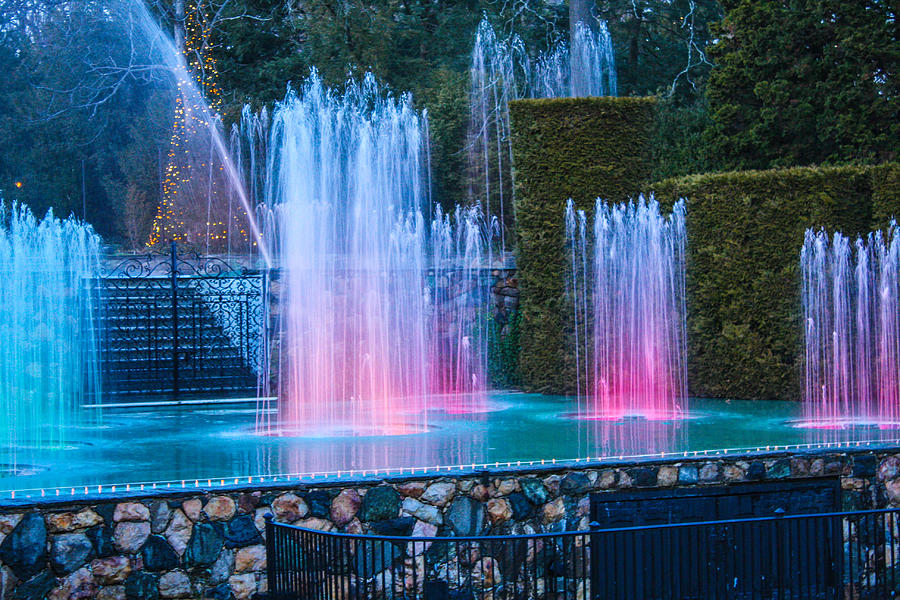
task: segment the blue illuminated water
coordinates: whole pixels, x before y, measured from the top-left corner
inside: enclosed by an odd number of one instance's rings
[[[154,407],[105,410],[102,427],[68,427],[67,445],[35,453],[31,464],[0,473],[0,499],[10,496],[8,491],[59,487],[63,488],[85,486],[123,487],[127,483],[170,481],[186,486],[231,483],[236,479],[304,474],[310,479],[392,471],[466,465],[488,465],[535,461],[608,458],[741,448],[879,440],[889,441],[900,436],[897,430],[866,429],[822,430],[795,427],[802,414],[801,403],[691,399],[691,417],[680,421],[625,419],[618,421],[583,421],[566,417],[578,409],[575,399],[516,393],[494,393],[491,397],[492,412],[461,415],[438,413],[431,415],[429,432],[408,435],[359,437],[275,437],[254,435],[254,404]]]

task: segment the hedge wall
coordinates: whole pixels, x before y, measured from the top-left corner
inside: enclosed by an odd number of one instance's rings
[[[517,237],[517,263],[522,313],[519,365],[520,376],[524,390],[563,394],[574,388],[574,371],[565,344],[567,323],[564,299],[563,212],[567,199],[572,198],[583,208],[590,208],[597,196],[616,201],[628,199],[642,189],[652,171],[650,144],[655,118],[655,100],[650,98],[579,98],[522,100],[510,103],[513,159],[515,174]]]
[[[873,213],[874,227],[883,228],[887,226],[894,217],[900,220],[900,166],[896,163],[889,163],[871,168]]]
[[[810,226],[853,235],[883,226],[893,214],[900,215],[900,164],[873,167],[800,168],[765,171],[750,171],[700,175],[664,181],[651,186],[661,202],[671,202],[680,197],[687,197],[688,257],[688,304],[689,383],[693,396],[799,400],[803,351],[799,286],[799,255],[805,230]]]

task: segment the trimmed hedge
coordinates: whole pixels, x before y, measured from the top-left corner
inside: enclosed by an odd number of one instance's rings
[[[780,170],[735,172],[700,175],[662,181],[651,186],[662,204],[687,197],[688,261],[687,271],[688,307],[689,382],[692,395],[716,397],[799,400],[803,352],[799,283],[799,256],[806,228],[813,227],[855,235],[886,225],[892,215],[900,215],[900,165],[892,164],[871,167],[796,168]]]
[[[590,209],[597,196],[619,202],[641,191],[652,171],[651,140],[655,123],[655,98],[593,98],[521,100],[510,103],[513,161],[515,168],[517,251],[517,263],[522,315],[519,372],[524,390],[548,393],[573,392],[575,378],[571,358],[566,350],[567,311],[564,297],[563,214],[566,201],[572,197],[581,208]]]
[[[888,163],[871,168],[873,215],[873,228],[885,228],[893,218],[900,220],[900,166],[896,163]]]

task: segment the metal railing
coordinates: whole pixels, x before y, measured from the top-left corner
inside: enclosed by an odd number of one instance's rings
[[[269,596],[274,599],[355,600],[370,598],[446,600],[605,599],[639,600],[644,599],[877,599],[897,597],[900,586],[900,509],[795,515],[776,514],[770,517],[604,529],[594,524],[592,530],[477,537],[406,537],[350,534],[312,530],[266,520]]]
[[[120,400],[126,397],[141,399],[147,396],[175,397],[181,394],[211,394],[221,396],[256,395],[268,339],[268,273],[222,259],[181,252],[173,242],[167,254],[152,253],[127,257],[107,264],[99,277],[91,283],[97,298],[97,323],[100,341],[100,364],[104,396]]]

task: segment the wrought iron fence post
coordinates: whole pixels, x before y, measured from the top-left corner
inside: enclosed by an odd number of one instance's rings
[[[267,562],[267,566],[266,573],[269,598],[276,599],[282,591],[277,582],[276,570],[281,568],[280,561],[276,560],[276,554],[275,527],[273,523],[274,514],[270,513],[264,514],[265,528],[265,542]]]
[[[590,547],[589,562],[586,566],[588,570],[587,579],[590,590],[590,600],[602,598],[601,593],[600,574],[601,570],[600,565],[601,548],[600,533],[601,525],[596,520],[592,520],[589,524],[589,539],[588,543]]]
[[[171,255],[170,260],[172,296],[172,345],[173,353],[172,358],[173,388],[173,392],[176,397],[179,393],[179,338],[178,321],[179,317],[178,310],[178,282],[177,243],[173,240],[171,243]]]

